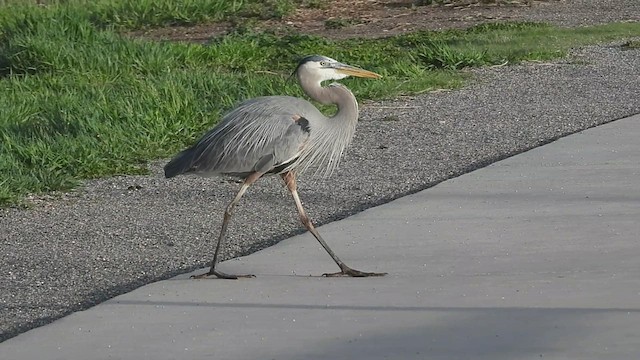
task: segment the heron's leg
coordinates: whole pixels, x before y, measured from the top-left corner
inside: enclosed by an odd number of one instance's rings
[[[383,276],[387,273],[382,273],[364,272],[350,268],[333,252],[315,228],[311,220],[306,213],[303,207],[297,191],[297,186],[295,173],[291,172],[286,172],[281,175],[288,189],[291,193],[294,199],[297,210],[301,221],[309,232],[313,234],[313,235],[341,269],[341,271],[336,273],[326,273],[322,275],[328,277],[343,276],[360,277],[379,276]]]
[[[232,279],[254,277],[254,275],[236,275],[226,274],[215,269],[218,262],[218,257],[223,243],[226,238],[228,224],[231,218],[234,207],[240,200],[250,185],[259,179],[262,174],[256,172],[248,176],[244,181],[239,191],[233,200],[230,202],[225,211],[222,225],[211,266],[210,271],[204,274],[191,276],[194,278],[205,278],[212,275],[224,279]]]

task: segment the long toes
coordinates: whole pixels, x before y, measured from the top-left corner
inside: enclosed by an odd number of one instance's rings
[[[326,273],[322,275],[325,277],[377,277],[386,275],[387,273],[364,272],[358,270],[350,269],[346,269],[339,272],[333,273]]]
[[[191,278],[194,279],[207,279],[213,277],[221,279],[226,279],[235,280],[239,278],[252,278],[256,276],[251,274],[236,275],[232,274],[228,274],[214,270],[207,273],[202,274],[198,275],[192,275]]]
[[[380,273],[372,272],[364,272],[363,275],[360,276],[365,277],[379,277],[387,275],[387,273],[385,272]]]

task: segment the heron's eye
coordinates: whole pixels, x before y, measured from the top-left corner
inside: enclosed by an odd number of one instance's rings
[[[319,64],[321,65],[319,66],[327,66],[327,62],[323,61],[322,60]]]

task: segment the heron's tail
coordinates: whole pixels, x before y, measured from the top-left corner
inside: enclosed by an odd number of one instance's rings
[[[192,147],[183,151],[178,154],[164,166],[165,178],[171,178],[184,173],[192,169],[193,165],[194,152]]]

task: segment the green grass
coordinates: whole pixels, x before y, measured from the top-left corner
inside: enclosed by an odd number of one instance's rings
[[[279,18],[291,12],[301,0],[147,0],[126,1],[122,0],[40,0],[41,5],[35,5],[39,2],[35,0],[0,0],[0,7],[4,6],[6,16],[0,15],[0,20],[26,13],[32,16],[37,16],[44,12],[51,14],[53,18],[64,18],[76,20],[88,20],[95,26],[103,28],[129,29],[174,25],[189,25],[203,22],[225,20],[235,17]]]
[[[303,96],[296,84],[287,80],[299,57],[308,54],[323,54],[383,74],[382,80],[344,80],[359,99],[376,99],[461,86],[468,75],[459,69],[466,67],[518,62],[525,60],[547,60],[564,56],[570,47],[640,35],[640,24],[625,23],[575,29],[563,29],[537,24],[484,25],[465,30],[438,32],[422,32],[384,39],[334,41],[317,37],[294,34],[280,36],[264,33],[236,33],[204,45],[157,42],[130,39],[117,34],[113,29],[127,29],[169,23],[192,23],[252,10],[257,2],[223,1],[181,2],[186,7],[172,12],[165,9],[173,1],[154,1],[155,11],[136,13],[121,1],[95,1],[93,10],[79,9],[80,0],[70,0],[42,7],[10,5],[0,9],[0,35],[0,205],[18,204],[27,194],[72,189],[82,179],[121,174],[144,174],[146,161],[168,156],[191,143],[217,122],[221,115],[242,99],[263,95],[284,94]],[[222,13],[197,11],[192,14],[185,10],[196,3],[226,6]],[[294,2],[274,1],[265,4],[281,12]]]

